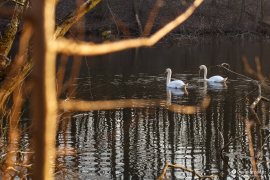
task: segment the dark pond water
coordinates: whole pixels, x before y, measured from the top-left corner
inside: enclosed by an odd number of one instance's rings
[[[259,103],[256,109],[260,124],[248,108],[258,94],[257,85],[253,82],[228,72],[221,68],[215,67],[215,65],[225,62],[229,63],[234,71],[243,73],[242,57],[246,56],[252,65],[255,56],[260,57],[265,74],[269,73],[270,61],[270,45],[264,42],[234,41],[215,42],[209,43],[173,47],[140,49],[82,60],[81,74],[73,86],[77,89],[74,93],[78,99],[89,100],[122,100],[133,99],[142,100],[143,104],[139,107],[123,108],[85,112],[66,112],[60,117],[59,128],[57,135],[57,145],[59,152],[64,151],[65,153],[59,153],[57,159],[58,165],[56,177],[60,179],[64,178],[87,179],[157,179],[161,174],[166,161],[172,164],[177,164],[193,170],[202,175],[215,175],[216,179],[250,179],[257,178],[266,179],[270,178],[269,104],[263,101]],[[205,63],[209,68],[209,75],[219,74],[229,78],[227,85],[213,86],[199,81],[198,66]],[[168,66],[173,70],[173,77],[190,83],[187,93],[167,91],[165,85],[166,78],[164,72]],[[169,168],[166,174],[167,179],[194,179],[198,178],[193,174],[179,169]],[[195,111],[190,113],[176,111],[172,106],[189,107]],[[22,149],[29,147],[29,135],[26,130],[23,136]],[[211,100],[207,108],[200,108],[201,104],[206,98]],[[27,120],[24,120],[22,129],[28,129]],[[250,130],[246,127],[250,124],[254,125]],[[7,141],[3,135],[1,141]]]
[[[97,179],[101,178],[116,179],[156,179],[161,173],[166,161],[184,166],[204,175],[216,175],[220,179],[252,179],[256,170],[262,179],[269,179],[269,107],[267,103],[261,102],[256,109],[261,122],[260,126],[250,115],[249,106],[258,94],[257,87],[253,82],[213,66],[225,62],[229,63],[234,71],[243,73],[242,57],[246,56],[253,65],[255,56],[260,57],[263,63],[265,72],[269,73],[269,45],[262,42],[254,43],[228,41],[178,47],[139,49],[89,59],[83,63],[80,77],[77,81],[77,98],[88,100],[114,100],[123,99],[163,100],[159,106],[152,106],[150,101],[144,101],[146,107],[122,108],[110,110],[102,110],[72,114],[71,120],[62,124],[65,128],[59,131],[57,138],[59,147],[74,147],[77,151],[76,155],[58,157],[59,161],[67,166],[69,171],[82,179]],[[204,84],[199,82],[198,69],[199,64],[207,64],[212,75],[217,73],[230,78],[228,83],[219,87]],[[164,72],[167,67],[173,68],[173,77],[190,83],[187,94],[176,95],[173,91],[171,97],[165,86],[165,76]],[[166,176],[170,179],[192,179],[197,178],[193,174],[177,169],[168,169]],[[192,114],[175,112],[163,104],[168,102],[172,104],[197,107],[196,111]],[[254,123],[256,127],[251,129],[253,141],[251,142],[246,134],[246,125],[250,122]],[[211,98],[209,106],[204,110],[198,107],[205,97]],[[250,143],[252,142],[256,157],[256,169],[252,163]]]

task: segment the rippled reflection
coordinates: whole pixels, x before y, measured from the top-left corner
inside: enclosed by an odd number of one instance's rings
[[[77,178],[86,179],[104,178],[113,179],[140,179],[155,179],[160,175],[166,161],[192,169],[203,175],[216,175],[221,178],[252,178],[254,166],[250,160],[250,141],[257,152],[259,147],[263,147],[262,154],[261,159],[257,160],[257,174],[263,178],[268,178],[269,158],[269,141],[264,142],[264,147],[256,140],[251,142],[246,134],[246,119],[249,119],[251,114],[249,106],[256,95],[255,86],[248,81],[241,79],[230,81],[225,88],[214,89],[201,83],[197,83],[196,77],[191,75],[185,76],[181,79],[188,79],[193,82],[188,95],[174,95],[164,87],[162,75],[158,76],[147,76],[140,77],[132,76],[127,78],[122,76],[113,76],[108,82],[102,77],[95,77],[95,81],[105,82],[102,86],[92,90],[92,95],[105,91],[110,92],[102,95],[109,99],[120,98],[124,100],[98,101],[92,101],[98,104],[93,111],[76,113],[69,114],[70,120],[64,117],[60,124],[61,130],[58,135],[58,145],[60,149],[65,147],[73,152],[57,159],[67,166],[71,174],[75,174]],[[265,140],[269,133],[269,113],[264,110],[269,109],[268,105],[262,102],[258,107],[257,113],[262,117],[261,121],[265,128],[260,135],[260,139]],[[192,174],[178,169],[168,169],[166,178],[189,179],[196,176]],[[180,107],[192,107],[192,113],[185,113],[175,110]],[[92,79],[80,79],[80,83],[87,85]],[[78,102],[69,100],[65,102],[77,103],[78,109],[82,101]],[[101,107],[107,107],[106,102],[110,102],[113,106],[98,110]],[[160,97],[154,101],[148,97]],[[88,90],[82,88],[80,95]],[[202,109],[204,102],[208,108]],[[122,88],[114,88],[114,85],[120,86]],[[254,138],[259,138],[255,133]],[[145,97],[149,99],[139,99]],[[65,103],[63,107],[68,107]],[[249,131],[253,132],[254,128]]]

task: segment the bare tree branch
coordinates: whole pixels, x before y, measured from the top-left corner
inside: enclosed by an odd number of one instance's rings
[[[55,82],[56,54],[55,49],[49,45],[53,40],[55,24],[55,0],[40,0],[38,1],[33,1],[33,11],[34,33],[34,37],[33,41],[34,45],[33,61],[34,65],[32,76],[34,88],[33,89],[33,95],[31,100],[32,110],[34,142],[35,153],[34,174],[33,179],[46,180],[50,180],[54,178],[55,146],[57,110],[57,99]]]
[[[143,36],[147,36],[149,35],[151,31],[156,18],[160,9],[163,5],[164,4],[164,0],[156,0],[155,4],[154,5],[149,14],[149,16],[146,24],[144,28],[143,35]]]
[[[167,104],[167,100],[155,99],[148,100],[140,99],[135,99],[115,100],[93,101],[73,100],[69,100],[65,101],[63,100],[59,101],[59,108],[64,110],[71,111],[86,111],[101,110],[105,110],[123,108],[133,108],[154,107],[164,107],[171,111],[186,114],[193,114],[199,111],[199,110],[203,111],[209,106],[210,102],[210,97],[205,97],[199,105],[192,106],[188,106],[175,104]]]
[[[154,34],[148,38],[144,38],[125,40],[120,41],[116,42],[98,44],[83,42],[74,42],[73,40],[69,40],[64,38],[58,39],[54,44],[54,45],[58,52],[61,52],[65,54],[82,55],[97,55],[109,53],[127,49],[132,48],[144,46],[151,46],[158,42],[158,41],[174,29],[181,24],[191,16],[196,9],[203,1],[204,0],[195,0],[193,4],[182,14],[166,25]]]

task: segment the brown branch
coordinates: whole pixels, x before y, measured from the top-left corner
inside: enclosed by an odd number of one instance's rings
[[[18,146],[20,138],[20,132],[18,126],[19,121],[20,117],[21,110],[23,102],[23,98],[22,96],[20,87],[17,87],[13,95],[13,105],[11,111],[9,129],[9,140],[8,145],[6,158],[5,163],[6,167],[13,167],[13,164],[16,162],[17,158],[17,154]],[[5,171],[4,177],[6,178],[4,179],[9,179],[10,177],[8,171]]]
[[[258,82],[258,93],[259,93],[256,99],[255,100],[250,106],[251,109],[254,109],[261,99],[262,98],[261,93],[261,86]]]
[[[33,22],[34,26],[33,51],[33,64],[34,62],[32,77],[34,87],[31,102],[31,110],[33,121],[33,137],[35,154],[34,171],[33,179],[46,180],[50,180],[54,178],[55,147],[57,108],[57,98],[55,82],[56,54],[55,50],[51,45],[53,39],[55,24],[55,0],[40,0],[32,2],[33,8]]]
[[[59,52],[61,52],[65,54],[82,55],[97,55],[109,53],[127,49],[132,48],[134,48],[144,46],[151,46],[158,42],[158,41],[174,29],[181,24],[191,16],[196,9],[203,1],[204,0],[195,0],[193,4],[182,14],[166,25],[154,34],[148,38],[144,38],[125,40],[114,42],[108,43],[98,44],[83,42],[74,42],[73,40],[69,40],[64,38],[58,39],[54,44],[55,49]]]
[[[165,178],[166,172],[169,167],[174,168],[180,169],[184,171],[189,172],[193,174],[201,179],[214,179],[214,176],[205,176],[201,175],[194,170],[187,168],[184,167],[180,165],[175,164],[171,164],[167,162],[166,161],[165,167],[163,169],[162,173],[158,178],[158,180],[163,180]]]
[[[25,78],[26,76],[29,72],[31,68],[31,64],[27,62],[25,62],[25,55],[27,52],[28,43],[30,38],[32,34],[32,29],[30,25],[26,23],[24,27],[22,35],[20,39],[19,48],[18,54],[17,54],[13,63],[9,71],[6,76],[5,80],[2,83],[0,90],[0,112],[2,112],[6,103],[7,99],[10,95],[16,88]]]
[[[139,99],[132,99],[114,100],[94,101],[72,100],[65,100],[67,101],[61,100],[59,102],[59,108],[68,111],[84,111],[105,110],[113,109],[126,108],[136,108],[157,107],[164,107],[171,111],[179,113],[188,114],[193,114],[199,111],[203,111],[209,106],[210,102],[210,97],[205,97],[203,101],[197,106],[189,106],[174,104],[167,105],[167,101],[158,99],[147,100]]]
[[[253,128],[254,124],[254,123],[248,120],[246,120],[245,127],[246,135],[247,133],[248,143],[249,151],[251,164],[253,173],[256,180],[260,180],[261,179],[259,175],[257,164],[257,161],[255,156],[254,145],[252,135],[251,129]]]
[[[155,20],[161,7],[163,6],[164,2],[164,0],[156,0],[156,1],[153,7],[150,12],[147,22],[144,28],[143,35],[143,36],[147,36],[149,35],[151,31]]]
[[[163,180],[166,175],[166,172],[169,166],[169,164],[166,160],[165,164],[164,169],[163,167],[162,174],[156,179],[160,180]]]
[[[59,58],[60,60],[59,59],[60,63],[60,66],[59,64],[58,70],[56,75],[57,79],[56,77],[57,81],[57,95],[59,98],[61,94],[63,89],[64,78],[66,70],[66,66],[68,61],[68,56],[63,55]]]
[[[55,38],[60,38],[58,37],[64,36],[69,29],[83,16],[88,12],[94,8],[97,7],[95,6],[101,2],[101,0],[89,0],[84,3],[84,4],[79,7],[73,12],[66,17],[65,20],[58,25],[55,31],[55,35],[54,33]]]
[[[260,81],[263,86],[264,87],[269,89],[270,88],[268,84],[267,84],[265,80],[266,80],[266,77],[263,75],[262,70],[260,59],[257,57],[255,57],[255,59],[256,71],[254,71],[251,67],[251,66],[248,62],[247,58],[245,57],[243,57],[242,61],[244,66],[244,70],[246,74],[250,75]]]

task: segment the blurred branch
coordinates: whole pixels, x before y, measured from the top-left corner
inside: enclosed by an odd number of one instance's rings
[[[263,74],[260,60],[258,57],[255,57],[255,59],[256,71],[252,69],[250,63],[249,65],[248,61],[246,57],[243,57],[242,61],[244,66],[244,69],[245,73],[255,78],[260,81],[261,81],[261,82],[263,86],[263,87],[270,88],[267,84],[265,80],[266,80],[266,78]]]
[[[250,156],[250,158],[252,169],[253,174],[256,180],[260,180],[262,178],[260,178],[258,169],[257,165],[257,161],[255,155],[253,139],[251,129],[253,128],[254,124],[252,121],[246,120],[245,126],[245,130],[247,135],[248,140],[248,144]]]
[[[15,12],[15,9],[14,8],[6,7],[0,7],[0,14],[1,18],[8,18],[12,16]]]
[[[55,146],[57,122],[56,124],[58,107],[56,98],[57,98],[55,81],[56,63],[56,54],[55,50],[51,45],[54,37],[55,19],[55,0],[41,0],[37,1],[32,1],[33,9],[34,38],[33,39],[33,66],[32,81],[34,86],[31,101],[31,112],[33,120],[33,138],[35,154],[34,162],[33,179],[44,180],[49,180],[54,179],[55,159],[56,153]]]
[[[149,35],[151,31],[156,18],[160,9],[163,5],[164,4],[164,0],[156,0],[155,4],[154,5],[149,14],[148,19],[144,28],[143,32],[143,36],[147,36]]]
[[[69,40],[64,38],[60,38],[56,41],[54,45],[58,52],[61,52],[65,54],[82,55],[97,55],[109,53],[127,49],[132,48],[134,48],[144,46],[151,46],[158,42],[158,41],[182,23],[191,16],[196,9],[203,1],[204,0],[195,0],[193,4],[182,14],[166,25],[154,34],[148,38],[144,38],[125,40],[120,41],[116,42],[98,44],[83,42],[74,42],[73,40]]]
[[[82,5],[76,9],[70,14],[65,18],[65,20],[58,25],[55,31],[55,35],[54,33],[55,38],[60,38],[58,37],[64,36],[64,35],[78,20],[88,12],[94,8],[98,4],[102,1],[100,0],[88,0]]]
[[[156,107],[160,107],[158,106],[164,107],[171,111],[179,113],[188,114],[193,114],[199,111],[203,111],[209,106],[210,102],[210,97],[205,97],[201,103],[199,105],[195,106],[190,106],[174,104],[168,105],[166,100],[152,99],[153,100],[133,99],[114,100],[94,101],[72,100],[65,100],[67,101],[61,100],[59,102],[59,108],[68,111],[84,111],[105,110],[113,109],[126,108],[141,108]]]
[[[31,25],[26,23],[24,26],[23,32],[20,39],[19,44],[19,50],[11,67],[6,76],[5,80],[2,82],[0,90],[0,113],[3,110],[7,99],[10,95],[16,88],[25,78],[26,76],[29,72],[31,68],[31,65],[27,62],[25,62],[25,56],[27,53],[28,43],[30,38],[32,34],[32,29]]]
[[[17,155],[18,147],[20,139],[20,130],[18,126],[19,126],[19,121],[21,113],[21,111],[23,103],[23,99],[20,87],[17,87],[13,95],[13,105],[11,111],[9,129],[9,140],[8,145],[6,158],[5,162],[5,166],[8,168],[12,167],[12,168],[17,170],[14,164],[17,160]],[[7,170],[6,169],[4,176],[5,179],[9,179],[10,177],[9,171]]]
[[[64,82],[64,78],[66,70],[66,66],[68,61],[68,56],[67,56],[64,55],[60,56],[59,60],[60,62],[56,76],[57,82],[57,95],[59,98],[62,92]]]

